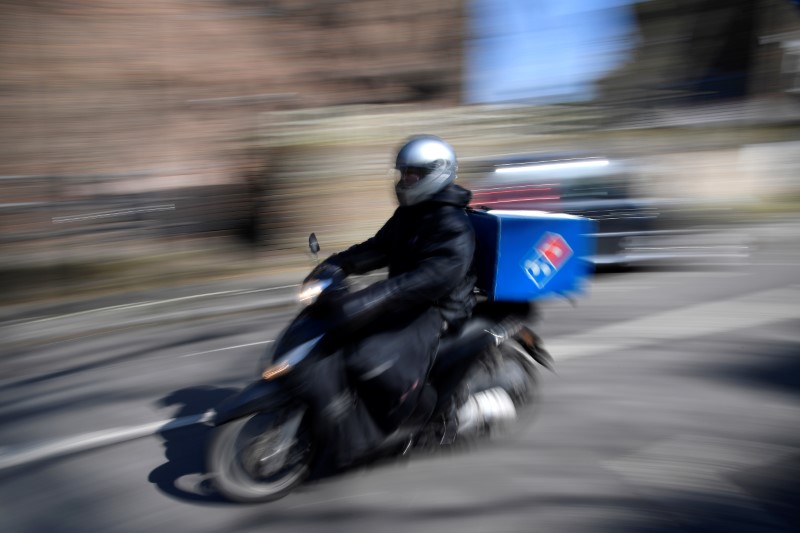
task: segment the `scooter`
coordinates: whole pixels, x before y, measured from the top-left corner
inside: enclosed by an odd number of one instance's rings
[[[280,335],[262,359],[259,378],[218,406],[209,423],[215,428],[207,454],[207,466],[215,488],[224,498],[239,502],[263,502],[282,498],[307,479],[320,445],[313,440],[312,416],[287,384],[286,376],[304,365],[313,365],[342,346],[343,339],[334,316],[327,316],[321,303],[329,293],[348,290],[344,281],[325,279],[310,281],[302,286],[298,298],[304,307]],[[385,439],[374,456],[409,455],[417,450],[427,450],[487,436],[506,430],[521,414],[531,409],[537,396],[537,365],[552,369],[552,359],[528,325],[533,311],[532,304],[492,302],[479,296],[479,302],[468,322],[456,331],[444,333],[426,383],[435,391],[435,406],[429,416],[407,422]],[[314,233],[309,236],[309,247],[314,257],[321,249]]]

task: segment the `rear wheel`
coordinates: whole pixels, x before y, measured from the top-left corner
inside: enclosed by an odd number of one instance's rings
[[[261,413],[229,422],[218,429],[212,440],[208,455],[209,469],[214,477],[214,487],[227,499],[240,502],[259,502],[275,500],[284,496],[305,480],[309,473],[313,452],[310,436],[306,426],[305,409],[294,409],[276,413]]]

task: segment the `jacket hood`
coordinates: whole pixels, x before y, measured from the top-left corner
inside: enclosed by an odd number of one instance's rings
[[[468,206],[472,196],[472,192],[456,184],[450,184],[424,203],[434,203],[451,205],[463,208]]]

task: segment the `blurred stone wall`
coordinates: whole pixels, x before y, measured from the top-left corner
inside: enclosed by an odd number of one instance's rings
[[[231,163],[241,138],[253,134],[257,114],[262,111],[360,103],[424,102],[435,106],[459,103],[462,47],[462,0],[404,0],[142,0],[135,2],[111,2],[103,0],[0,0],[0,91],[4,99],[0,111],[0,175],[81,175],[137,172],[151,176],[125,186],[139,190],[224,182],[231,179]]]
[[[75,247],[116,246],[133,238],[169,237],[179,234],[213,236],[243,229],[251,239],[266,240],[248,225],[282,227],[296,219],[297,213],[277,214],[301,189],[272,198],[262,191],[285,191],[281,182],[269,184],[252,176],[263,172],[264,154],[253,155],[253,142],[263,112],[361,104],[414,103],[435,108],[459,103],[463,33],[463,0],[407,0],[142,0],[135,2],[96,0],[0,0],[0,169],[0,181],[6,193],[0,203],[0,251],[6,255],[53,247],[53,239]],[[270,223],[255,220],[254,213],[271,212]],[[73,217],[77,222],[55,226],[53,221]],[[151,211],[154,206],[175,206],[171,210]]]
[[[622,157],[651,157],[652,167],[641,183],[642,194],[713,196],[724,182],[742,185],[723,189],[728,195],[748,196],[755,178],[723,181],[739,168],[738,149],[749,144],[782,143],[798,139],[796,127],[758,128],[756,120],[706,128],[704,114],[693,108],[687,111],[697,123],[684,130],[674,110],[664,117],[634,109],[640,123],[629,120],[629,102],[539,107],[503,106],[460,106],[465,0],[350,0],[144,0],[134,3],[93,0],[0,0],[0,121],[0,175],[37,175],[41,179],[3,181],[22,185],[11,210],[7,194],[0,219],[3,235],[17,250],[28,231],[53,235],[53,218],[111,210],[125,212],[172,204],[176,209],[112,219],[98,218],[94,226],[70,226],[71,242],[120,243],[112,229],[133,227],[133,236],[172,236],[181,231],[217,235],[231,231],[231,223],[248,227],[250,239],[272,249],[302,247],[306,233],[316,231],[329,246],[342,246],[372,234],[395,206],[389,172],[395,148],[406,136],[422,132],[441,135],[455,145],[461,158],[461,178],[466,185],[476,171],[470,159],[512,152],[586,150]],[[647,11],[643,53],[623,70],[622,80],[633,80],[640,90],[685,74],[687,20],[695,3],[651,1],[637,7]],[[772,173],[760,172],[758,194],[773,191]],[[700,7],[730,13],[733,8],[715,0]],[[640,78],[636,65],[647,67],[648,76]],[[711,48],[697,58],[712,58]]]

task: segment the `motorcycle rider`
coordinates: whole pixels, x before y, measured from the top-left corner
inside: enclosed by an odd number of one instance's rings
[[[350,341],[343,351],[327,358],[311,371],[315,375],[295,376],[303,381],[302,394],[309,404],[322,439],[329,445],[327,452],[336,466],[344,466],[356,460],[411,416],[424,418],[435,406],[435,394],[424,382],[434,360],[440,336],[444,331],[458,329],[469,317],[475,305],[474,287],[476,280],[472,264],[475,247],[474,231],[465,210],[472,193],[456,184],[457,160],[454,149],[441,138],[429,134],[409,138],[397,153],[395,167],[399,175],[395,190],[399,205],[392,216],[373,237],[327,259],[315,268],[306,280],[344,277],[388,267],[388,277],[362,290],[334,299],[331,303],[347,328]]]

